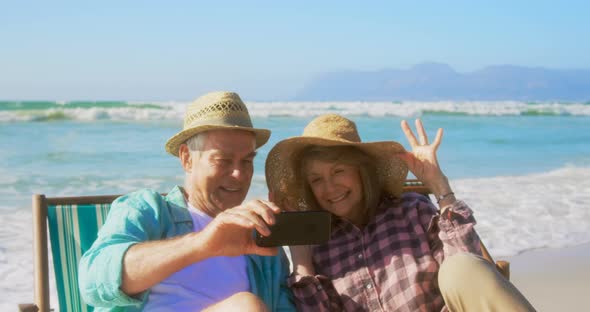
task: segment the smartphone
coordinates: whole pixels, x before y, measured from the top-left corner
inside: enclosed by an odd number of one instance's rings
[[[331,214],[326,211],[298,211],[294,212],[282,212],[275,215],[275,224],[269,226],[271,233],[269,236],[264,236],[255,230],[255,241],[258,246],[265,247],[285,246],[296,245],[312,245],[324,243],[329,240],[331,232]]]

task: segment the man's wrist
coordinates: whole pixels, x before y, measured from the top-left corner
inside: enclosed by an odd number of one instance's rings
[[[190,246],[189,259],[190,263],[194,263],[209,258],[222,255],[218,252],[222,249],[220,248],[211,248],[210,244],[206,243],[208,241],[201,236],[205,235],[201,232],[192,232],[182,236],[182,238],[187,246]]]

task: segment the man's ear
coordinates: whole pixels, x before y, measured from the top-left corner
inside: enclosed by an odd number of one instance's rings
[[[181,164],[184,169],[185,172],[191,172],[192,168],[192,163],[193,159],[187,144],[181,144],[179,148],[179,157]]]

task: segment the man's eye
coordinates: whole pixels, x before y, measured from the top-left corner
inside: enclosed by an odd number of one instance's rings
[[[321,178],[315,178],[310,180],[310,184],[315,184],[321,181]]]

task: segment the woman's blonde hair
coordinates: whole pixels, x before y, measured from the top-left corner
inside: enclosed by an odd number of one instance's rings
[[[382,187],[377,177],[375,163],[374,159],[359,149],[353,146],[319,146],[313,145],[304,149],[300,154],[298,166],[295,171],[299,176],[296,178],[303,183],[303,194],[304,200],[310,205],[309,210],[320,210],[321,208],[314,196],[305,174],[305,170],[311,161],[317,160],[326,162],[337,163],[354,166],[358,168],[362,184],[363,202],[366,215],[370,220],[374,215],[375,211],[381,197]]]

